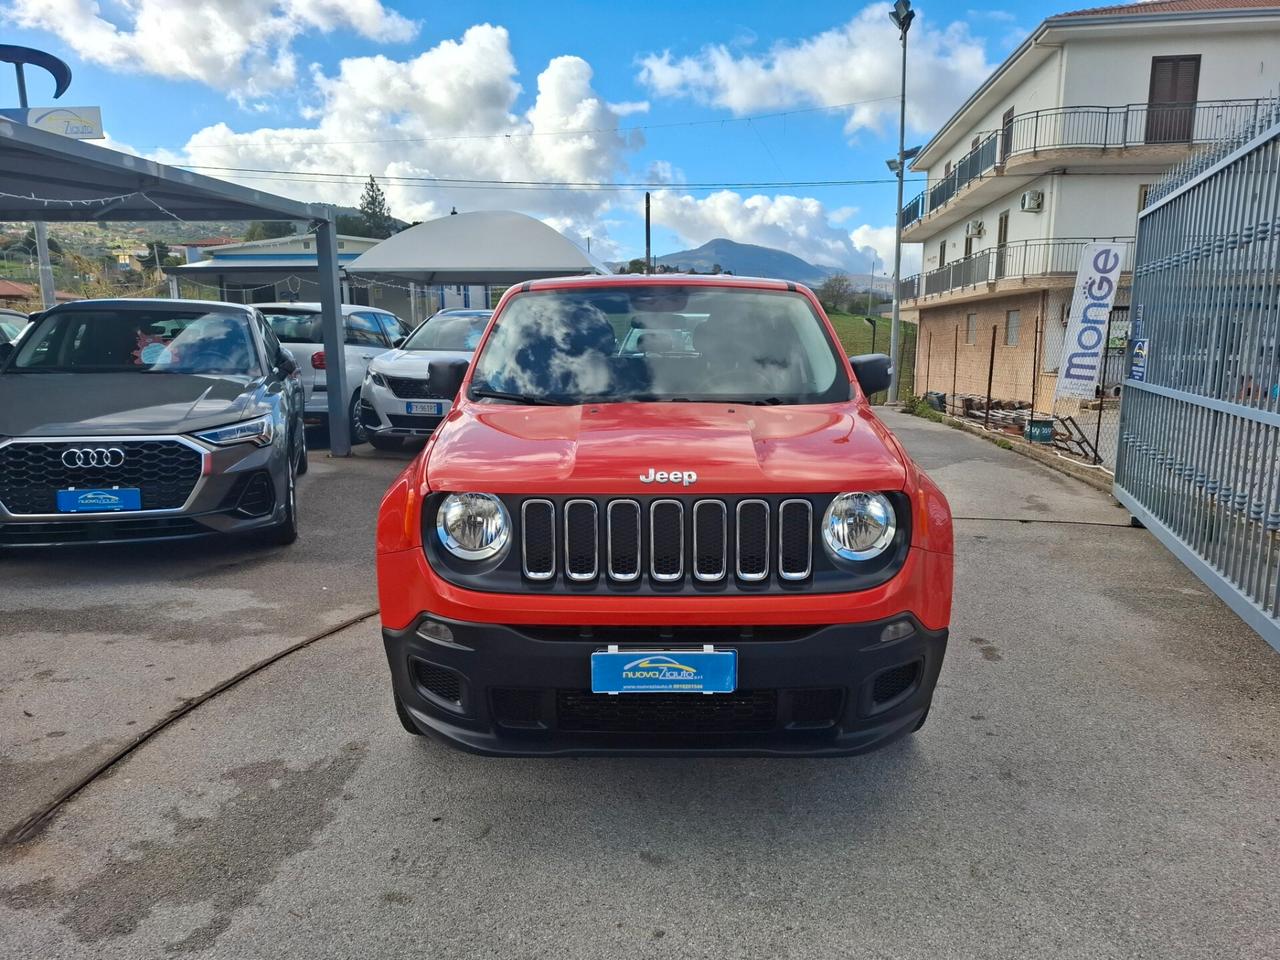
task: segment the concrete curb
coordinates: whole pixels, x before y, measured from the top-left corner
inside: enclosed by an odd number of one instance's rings
[[[1110,496],[1114,481],[1110,475],[1058,455],[1053,451],[1001,432],[987,430],[975,424],[944,414],[939,422],[943,424],[994,443],[998,440],[1007,441],[1012,451],[1086,484]]]

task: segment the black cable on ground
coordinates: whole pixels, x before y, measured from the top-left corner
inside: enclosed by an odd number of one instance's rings
[[[161,719],[103,761],[85,776],[63,790],[53,801],[4,834],[0,841],[4,845],[15,845],[34,839],[48,824],[64,805],[98,778],[158,734],[206,702],[293,653],[376,616],[378,611],[374,609],[357,615],[295,643],[242,670],[198,696],[190,699]]]

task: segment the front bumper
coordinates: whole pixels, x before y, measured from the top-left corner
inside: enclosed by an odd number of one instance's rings
[[[945,653],[947,630],[927,630],[910,615],[866,623],[784,628],[594,628],[501,625],[447,620],[423,615],[407,628],[382,630],[394,688],[415,726],[467,751],[497,756],[688,755],[834,756],[856,754],[882,747],[917,728],[929,705]],[[734,694],[590,694],[590,653],[616,642],[625,650],[689,649],[705,642],[738,650],[738,692]],[[886,643],[880,637],[887,622],[907,620],[912,632]]]
[[[34,547],[189,539],[218,534],[248,533],[269,528],[284,521],[290,466],[287,435],[281,432],[274,443],[263,448],[244,443],[223,447],[197,444],[204,451],[202,471],[184,505],[176,509],[125,511],[105,513],[29,514],[12,513],[0,502],[0,547]],[[101,438],[100,442],[135,439],[127,437]],[[49,438],[54,442],[63,442],[66,438]]]
[[[407,404],[414,402],[397,396],[388,388],[379,386],[366,378],[362,385],[359,415],[362,423],[370,433],[381,436],[416,437],[430,436],[449,412],[452,405],[449,400],[429,399],[419,402],[438,403],[442,412],[438,415],[409,414]]]

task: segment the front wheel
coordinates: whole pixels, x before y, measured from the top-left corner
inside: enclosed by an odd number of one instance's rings
[[[295,471],[290,467],[286,495],[286,511],[284,519],[277,525],[269,529],[264,535],[264,540],[271,545],[286,546],[296,542],[298,535]]]
[[[360,395],[358,391],[352,398],[349,409],[350,441],[353,446],[366,443],[369,439],[369,433],[367,428],[361,420],[359,411],[360,401]]]

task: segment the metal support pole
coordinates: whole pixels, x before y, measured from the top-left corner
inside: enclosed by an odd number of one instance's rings
[[[350,398],[346,378],[344,342],[335,226],[330,209],[330,219],[317,222],[316,239],[324,352],[326,357],[325,382],[327,399],[330,455],[334,457],[345,457],[351,454],[349,411]]]
[[[926,374],[924,382],[925,390],[921,396],[929,392],[931,361],[932,330],[927,333],[926,350]]]
[[[984,429],[989,429],[990,413],[992,401],[992,391],[995,353],[996,349],[997,333],[998,325],[993,325],[992,329],[990,355],[989,362],[987,383],[986,404],[984,412]]]
[[[1036,411],[1039,359],[1041,327],[1041,317],[1038,313],[1035,320],[1033,347],[1033,362],[1031,382],[1031,421],[1035,419]]]
[[[51,309],[56,303],[55,284],[51,265],[46,224],[41,221],[35,221],[33,225],[37,252],[39,284],[43,309]]]
[[[1094,465],[1102,463],[1099,448],[1101,427],[1105,405],[1106,393],[1106,376],[1110,339],[1112,312],[1109,311],[1101,355],[1102,361],[1099,379],[1100,384],[1094,442]]]
[[[902,218],[901,214],[903,199],[905,167],[905,96],[907,53],[907,29],[902,29],[900,34],[902,50],[897,185],[897,200],[895,208],[895,232],[893,309],[892,310],[890,356],[892,365],[891,380],[888,392],[888,402],[895,402],[898,398],[899,385],[900,329]]]
[[[953,350],[953,368],[952,389],[950,397],[950,404],[954,406],[956,399],[958,364],[958,356],[959,334],[960,326],[957,322],[955,326],[955,344]]]
[[[409,296],[411,320],[412,325],[416,328],[419,322],[417,283],[410,280],[409,287]]]
[[[180,297],[179,281],[177,276],[172,275],[168,277],[169,293],[171,299],[179,299]]]
[[[645,275],[652,274],[653,270],[652,256],[651,251],[651,200],[650,193],[646,191],[645,198]]]

